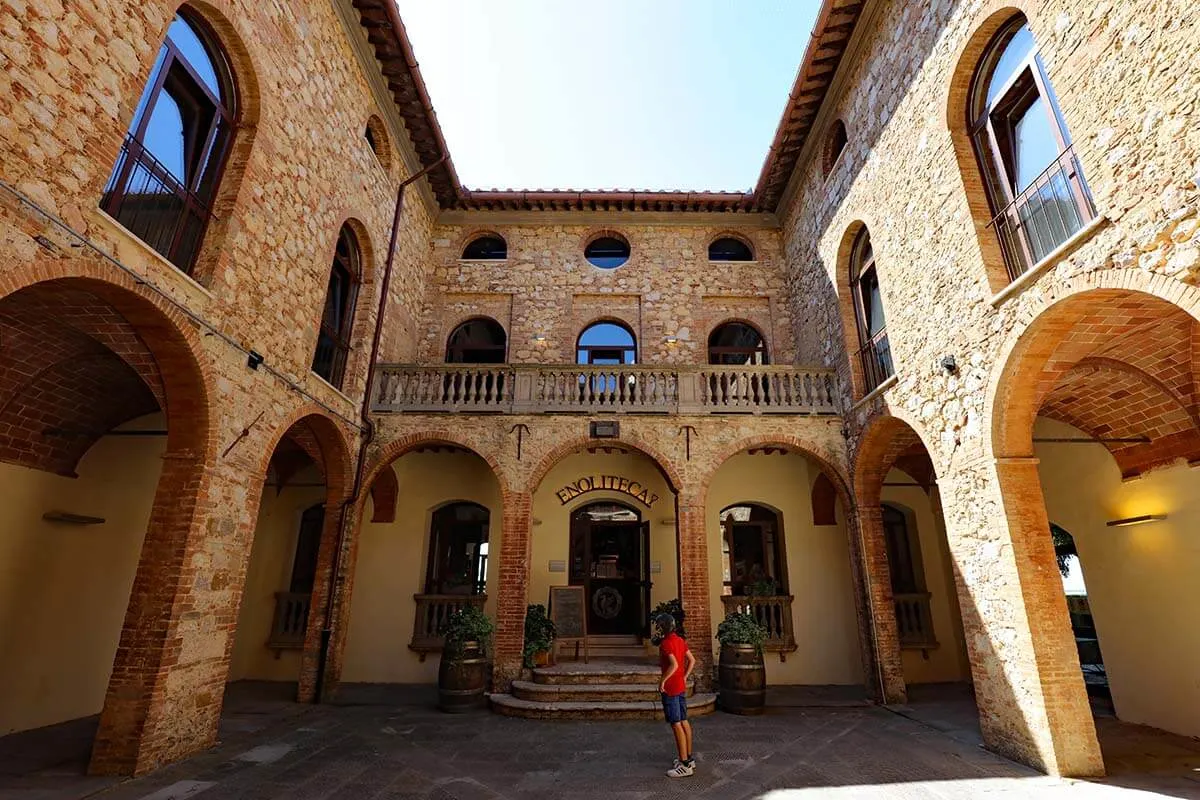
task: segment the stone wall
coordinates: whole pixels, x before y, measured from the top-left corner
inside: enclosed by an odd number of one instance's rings
[[[227,51],[240,98],[240,124],[193,277],[181,273],[99,210],[99,201],[177,2],[107,0],[91,3],[3,0],[0,12],[0,294],[14,314],[36,310],[60,322],[87,319],[83,312],[58,310],[23,289],[48,281],[95,298],[103,327],[78,326],[96,347],[126,359],[152,358],[155,369],[138,371],[167,413],[167,451],[98,736],[92,769],[103,772],[140,772],[208,745],[214,738],[263,478],[274,447],[291,423],[309,414],[325,418],[341,441],[325,465],[329,482],[347,493],[370,340],[397,185],[406,173],[400,143],[384,137],[378,158],[362,135],[369,117],[396,118],[376,101],[351,42],[363,32],[345,24],[335,3],[213,0],[193,8]],[[344,223],[352,224],[363,250],[364,271],[345,386],[339,392],[310,372],[336,238]],[[415,184],[409,191],[398,249],[384,356],[410,359],[424,284],[432,210]],[[98,406],[118,404],[101,383],[74,393]],[[126,329],[144,345],[133,358],[119,345]],[[247,368],[249,349],[264,356],[258,369]],[[53,364],[59,355],[45,348],[40,361]]]
[[[1000,474],[1021,452],[992,445],[1005,406],[1039,390],[1032,385],[1010,387],[998,397],[1008,357],[1036,315],[1063,297],[1105,287],[1146,292],[1187,307],[1200,264],[1196,233],[1200,183],[1200,138],[1193,123],[1200,91],[1193,67],[1196,16],[1187,2],[1074,4],[1053,0],[1046,2],[881,2],[865,17],[814,133],[808,156],[799,166],[783,225],[789,292],[798,329],[827,332],[820,340],[800,339],[799,360],[839,367],[852,402],[864,394],[848,283],[848,243],[864,223],[871,234],[897,377],[896,384],[850,414],[851,458],[857,470],[878,468],[882,450],[860,446],[875,417],[894,414],[911,426],[931,455],[939,480],[967,631],[986,741],[1003,752],[1051,771],[1086,774],[1100,768],[1078,672],[1053,666],[1068,632],[1057,618],[1062,593],[1049,578],[1034,580],[1026,563],[1014,557],[1025,545],[1005,521],[1025,513],[1024,497],[1000,492]],[[1008,289],[977,167],[964,133],[967,88],[977,59],[995,29],[1019,7],[1026,13],[1101,219],[1074,249]],[[845,122],[850,144],[827,178],[820,158],[822,138],[838,118]],[[1162,344],[1144,327],[1129,349],[1147,352]],[[1043,343],[1025,338],[1036,352],[1049,352],[1055,332],[1045,330]],[[947,354],[955,357],[959,369],[951,375],[938,366]]]

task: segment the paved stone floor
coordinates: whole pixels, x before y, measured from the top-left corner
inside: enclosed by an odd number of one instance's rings
[[[487,713],[453,716],[434,711],[427,692],[371,697],[372,705],[299,706],[262,694],[231,695],[217,748],[137,780],[87,778],[81,773],[91,721],[71,723],[54,732],[56,747],[47,750],[49,734],[0,738],[0,800],[53,800],[91,796],[99,800],[324,800],[466,800],[568,798],[763,798],[767,800],[922,798],[1009,800],[1019,798],[1129,800],[1152,797],[1200,798],[1200,746],[1159,754],[1158,762],[1133,759],[1101,784],[1049,778],[980,749],[957,716],[953,696],[894,710],[838,703],[833,707],[776,706],[759,719],[718,714],[696,721],[699,768],[693,778],[671,781],[663,775],[673,754],[669,734],[661,722],[546,722],[506,718]]]

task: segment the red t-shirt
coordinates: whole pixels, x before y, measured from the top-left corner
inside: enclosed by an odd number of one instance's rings
[[[677,671],[666,681],[665,692],[668,696],[676,696],[686,693],[685,671],[686,667],[686,655],[688,648],[687,641],[672,631],[660,642],[660,664],[663,676],[670,668],[669,656],[673,655],[677,663]]]

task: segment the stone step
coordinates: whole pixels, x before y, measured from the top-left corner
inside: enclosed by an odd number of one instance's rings
[[[584,684],[580,685],[562,684],[543,684],[525,681],[513,681],[511,692],[516,699],[540,702],[590,702],[594,701],[615,702],[661,702],[657,684]],[[688,691],[690,696],[694,691],[694,685],[689,684]]]
[[[597,661],[589,661],[588,663],[578,662],[561,663],[554,666],[533,669],[534,682],[539,684],[560,685],[582,685],[639,684],[648,685],[657,684],[660,674],[660,669],[656,664],[631,662]]]
[[[543,702],[524,700],[509,694],[492,694],[490,698],[492,710],[503,715],[535,719],[610,720],[664,720],[664,715],[660,701],[629,701],[615,702],[593,701],[577,701]],[[716,694],[696,694],[689,698],[687,706],[689,716],[703,716],[715,711]]]

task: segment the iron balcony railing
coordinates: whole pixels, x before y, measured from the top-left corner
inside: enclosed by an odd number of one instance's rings
[[[894,374],[894,369],[887,332],[883,329],[874,334],[871,338],[859,351],[858,355],[863,373],[866,394],[873,391],[881,385]]]
[[[999,240],[1010,281],[1014,280],[1039,263],[1095,217],[1096,213],[1073,147],[1069,146],[1050,164],[1047,169],[995,216],[988,225],[994,229]]]
[[[127,135],[102,199],[101,207],[127,229],[186,273],[191,273],[211,214],[207,205],[180,183],[178,179],[135,138]]]
[[[628,366],[610,367],[567,365],[419,365],[392,364],[379,366],[372,407],[375,412],[543,413],[756,414],[773,413],[836,414],[836,382],[833,370],[772,366]]]

